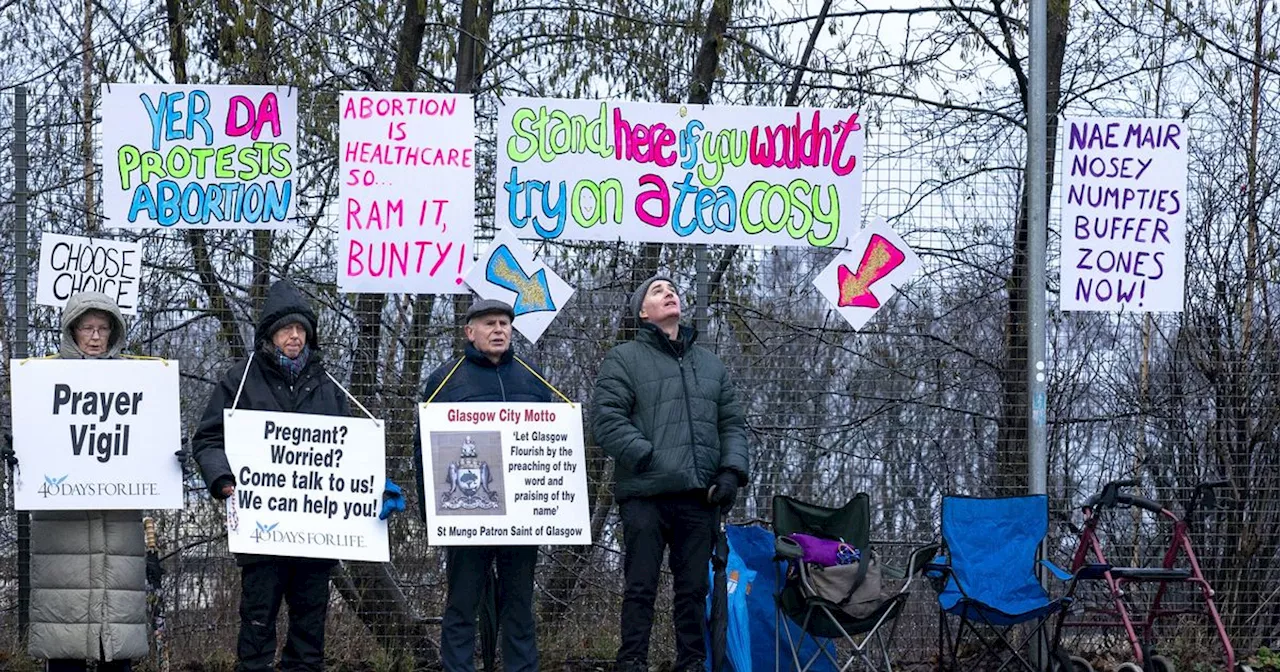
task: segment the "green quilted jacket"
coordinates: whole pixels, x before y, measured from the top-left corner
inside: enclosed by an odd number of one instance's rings
[[[592,428],[596,442],[615,460],[615,497],[620,500],[708,488],[713,477],[722,469],[734,472],[742,485],[747,482],[749,461],[745,420],[727,370],[716,354],[694,344],[696,330],[682,325],[679,332],[683,354],[654,326],[646,323],[633,340],[613,348],[604,359],[596,382]]]

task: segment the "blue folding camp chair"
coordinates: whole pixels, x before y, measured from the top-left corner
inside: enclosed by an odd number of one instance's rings
[[[1039,672],[1022,652],[1037,638],[1047,659],[1052,649],[1045,626],[1049,617],[1070,605],[1070,589],[1061,597],[1052,599],[1038,580],[1036,568],[1039,547],[1048,530],[1048,505],[1046,495],[1000,498],[944,497],[942,507],[943,553],[927,568],[939,591],[939,669],[957,669],[965,637],[971,635],[981,647],[976,659],[963,661],[965,668],[978,670],[989,656],[999,659],[1002,653],[1010,654],[1000,662],[999,670],[1016,661],[1030,672]],[[1044,559],[1039,562],[1061,581],[1071,580],[1071,575]],[[950,624],[953,619],[959,622],[953,633]],[[1020,641],[1016,632],[1025,623]]]

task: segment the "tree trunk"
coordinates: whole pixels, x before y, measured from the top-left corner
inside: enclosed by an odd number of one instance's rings
[[[547,599],[541,600],[540,621],[558,627],[565,622],[564,615],[574,600],[579,580],[584,570],[596,558],[595,547],[583,549],[562,548],[553,552],[552,573],[546,583]],[[699,52],[695,62],[688,102],[692,104],[705,104],[709,102],[732,6],[732,0],[712,0],[712,7],[707,19]],[[602,450],[593,442],[586,449],[588,484],[593,483],[590,501],[594,502],[591,519],[592,539],[599,539],[609,512],[613,505],[613,500],[604,484],[611,477]],[[636,282],[654,275],[658,269],[662,246],[656,243],[644,243],[641,248],[640,261],[631,271],[631,280]],[[615,335],[615,342],[622,342],[633,327],[630,319],[624,319]]]
[[[219,321],[218,339],[228,348],[231,359],[243,359],[247,357],[247,349],[240,333],[239,328],[212,261],[203,230],[185,229],[184,235],[191,250],[194,266],[209,303],[209,310]],[[169,58],[176,84],[189,83],[186,65],[188,50],[186,35],[186,19],[182,10],[182,0],[165,0],[167,29],[169,38]]]

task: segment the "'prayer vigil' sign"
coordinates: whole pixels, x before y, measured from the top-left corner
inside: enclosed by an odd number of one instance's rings
[[[183,507],[182,470],[174,454],[181,448],[178,373],[178,363],[158,360],[94,360],[42,359],[10,361],[14,450],[19,461],[15,500],[17,510],[176,509]]]

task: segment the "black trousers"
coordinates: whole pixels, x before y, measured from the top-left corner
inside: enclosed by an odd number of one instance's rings
[[[237,648],[237,672],[271,672],[276,650],[276,621],[282,601],[289,605],[289,626],[280,665],[280,672],[323,672],[325,625],[329,593],[329,578],[332,562],[279,558],[242,566],[242,586],[240,606],[240,627]]]
[[[709,588],[709,562],[714,546],[718,520],[717,510],[705,502],[705,493],[701,491],[624,500],[619,505],[623,525],[625,586],[621,615],[621,645],[616,659],[624,670],[628,664],[647,664],[655,602],[663,552],[669,547],[669,567],[673,577],[673,619],[677,647],[676,670],[684,670],[706,659],[704,634],[705,602]]]
[[[492,567],[496,562],[498,581],[497,605],[505,672],[538,672],[535,619],[533,609],[534,574],[538,546],[485,547],[481,546],[456,546],[447,548],[447,605],[442,621],[441,653],[444,672],[475,672],[476,621],[483,585]]]

